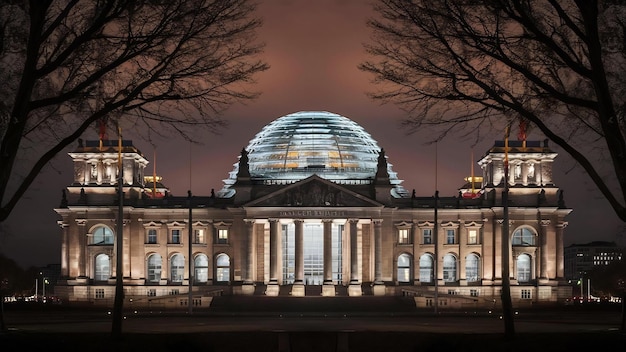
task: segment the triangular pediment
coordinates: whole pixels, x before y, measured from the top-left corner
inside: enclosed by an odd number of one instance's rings
[[[252,201],[244,205],[247,207],[275,207],[279,206],[292,207],[380,207],[384,205],[365,196],[315,175],[309,177]]]

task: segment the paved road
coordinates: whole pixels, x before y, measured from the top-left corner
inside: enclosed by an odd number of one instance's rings
[[[103,309],[82,310],[53,308],[35,309],[6,309],[6,322],[11,330],[7,333],[0,333],[0,350],[5,351],[34,351],[51,350],[103,352],[114,351],[199,351],[226,352],[241,351],[302,352],[315,351],[350,352],[354,351],[409,352],[454,351],[567,352],[583,350],[601,350],[626,351],[626,334],[617,331],[620,321],[620,309],[581,309],[582,307],[564,307],[552,310],[520,310],[515,318],[516,339],[512,341],[503,337],[503,324],[498,313],[486,311],[441,311],[436,315],[431,311],[422,311],[393,304],[389,305],[364,301],[365,306],[327,306],[328,301],[301,301],[297,306],[281,305],[274,301],[264,305],[257,301],[230,306],[226,304],[206,310],[197,310],[190,315],[185,310],[173,311],[127,310],[123,324],[123,340],[110,340],[111,314]]]
[[[123,324],[123,331],[131,333],[186,333],[207,331],[232,332],[240,331],[281,332],[317,331],[324,332],[360,332],[367,331],[390,332],[485,333],[503,333],[503,324],[499,314],[486,311],[445,312],[435,315],[431,312],[346,312],[342,313],[332,312],[237,312],[231,313],[225,312],[195,311],[190,315],[183,311],[174,312],[142,311],[135,312],[127,311]],[[515,327],[517,332],[534,333],[546,333],[614,331],[620,327],[620,310],[560,310],[518,311],[515,317]],[[103,310],[75,311],[48,310],[6,311],[6,325],[15,330],[53,332],[110,332],[111,322],[110,312]]]

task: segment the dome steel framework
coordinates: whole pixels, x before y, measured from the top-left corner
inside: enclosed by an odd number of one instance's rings
[[[380,148],[375,140],[360,125],[346,117],[334,113],[319,111],[305,111],[290,114],[279,118],[266,125],[249,143],[245,149],[248,154],[250,175],[252,180],[269,184],[289,184],[306,178],[314,174],[338,184],[367,184],[372,182],[376,173]],[[394,196],[399,197],[405,196],[406,192],[389,162],[388,163],[387,169],[393,189]],[[232,195],[233,190],[228,188],[236,182],[240,163],[235,163],[228,179],[224,180],[224,188],[220,195],[227,197]]]

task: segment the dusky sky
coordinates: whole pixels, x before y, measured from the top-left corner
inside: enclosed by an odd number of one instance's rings
[[[257,100],[229,108],[223,116],[230,124],[218,134],[197,134],[198,143],[191,144],[175,134],[153,145],[144,140],[134,139],[134,143],[150,161],[145,173],[150,175],[155,157],[157,173],[175,196],[185,196],[189,188],[194,195],[209,195],[212,189],[219,190],[241,151],[262,127],[277,118],[296,111],[315,110],[329,111],[348,117],[363,126],[386,152],[388,159],[407,190],[415,189],[417,196],[432,196],[436,186],[442,196],[456,196],[465,176],[470,176],[472,156],[475,163],[498,140],[503,139],[503,132],[495,130],[482,135],[482,141],[450,135],[436,145],[430,143],[434,134],[426,128],[409,135],[400,125],[406,114],[394,105],[383,105],[367,97],[366,93],[376,89],[369,74],[358,70],[357,65],[367,58],[363,45],[372,33],[366,26],[367,19],[375,15],[368,0],[266,0],[259,3],[258,14],[265,24],[258,32],[259,40],[267,44],[262,58],[272,67],[257,76],[258,83],[252,88],[263,93]],[[0,230],[0,251],[24,267],[60,263],[61,230],[56,223],[59,218],[53,209],[60,205],[62,189],[72,182],[73,168],[68,152],[76,148],[75,144],[58,156],[37,179]],[[596,240],[623,241],[617,234],[625,232],[624,226],[587,176],[561,149],[551,142],[552,149],[560,154],[554,165],[554,181],[564,191],[565,204],[574,210],[569,216],[565,236],[565,245],[590,242]],[[544,140],[543,136],[531,129],[528,140]],[[82,139],[97,139],[96,126]],[[124,132],[124,139],[133,139],[132,130]],[[474,173],[479,176],[482,172],[475,164]]]

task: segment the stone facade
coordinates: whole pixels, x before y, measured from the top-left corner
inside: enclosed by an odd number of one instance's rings
[[[254,177],[247,168],[247,155],[244,149],[229,198],[218,195],[175,197],[155,178],[144,177],[143,172],[148,161],[130,141],[124,141],[120,154],[117,141],[87,141],[70,154],[75,163],[75,179],[65,192],[61,205],[57,210],[62,236],[62,277],[55,290],[68,302],[110,305],[114,299],[117,254],[121,253],[125,297],[136,306],[186,305],[190,288],[195,306],[207,305],[211,296],[227,294],[255,295],[400,295],[415,296],[418,306],[432,306],[435,289],[441,306],[492,306],[499,303],[502,280],[502,249],[504,209],[501,198],[504,186],[503,160],[508,158],[511,169],[509,181],[509,267],[513,305],[560,302],[568,296],[572,289],[564,282],[563,243],[566,215],[572,211],[565,206],[562,192],[553,184],[551,168],[555,155],[545,142],[511,142],[505,151],[503,142],[497,141],[478,163],[484,172],[482,178],[473,178],[452,197],[398,196],[392,192],[383,151],[375,177],[342,183],[330,181],[315,174],[289,183],[271,182]],[[122,219],[118,199],[118,156],[124,165]],[[115,248],[119,220],[122,224],[123,248]]]

